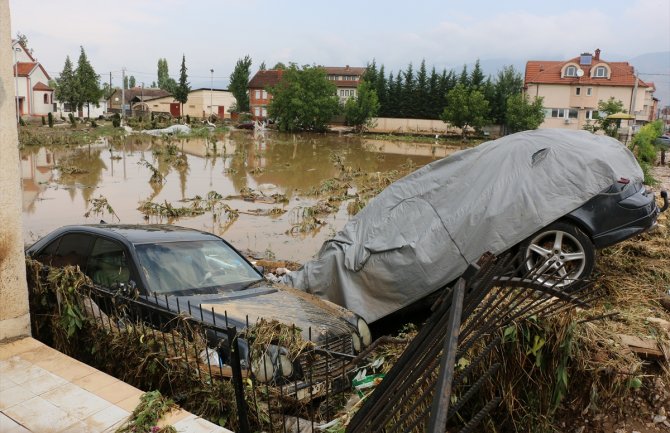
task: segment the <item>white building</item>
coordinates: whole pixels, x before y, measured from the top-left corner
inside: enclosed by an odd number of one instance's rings
[[[16,87],[16,96],[19,114],[22,116],[45,116],[50,112],[55,111],[54,102],[54,90],[49,85],[50,77],[42,65],[16,40],[12,41],[14,83]]]

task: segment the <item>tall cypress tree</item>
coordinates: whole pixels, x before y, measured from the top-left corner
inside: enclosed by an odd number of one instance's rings
[[[379,116],[386,116],[387,111],[388,99],[388,95],[387,86],[384,68],[384,65],[381,65],[376,82],[375,88],[380,106],[379,111]]]
[[[429,116],[431,102],[429,98],[428,87],[428,78],[425,63],[425,59],[423,59],[417,74],[415,90],[416,118],[428,118]]]
[[[458,84],[461,84],[464,88],[469,88],[470,84],[470,81],[467,69],[467,65],[464,65],[461,73],[458,79]]]
[[[399,102],[400,116],[403,117],[416,118],[417,116],[415,92],[415,88],[414,73],[412,63],[410,62],[404,74],[404,81],[402,85],[402,89],[400,103]]]
[[[99,101],[102,95],[102,91],[99,84],[100,79],[89,62],[82,45],[75,76],[78,87],[77,109],[82,109],[85,103],[87,106],[87,117],[90,117],[90,104],[94,104],[95,106],[99,106]]]
[[[444,107],[442,94],[441,96],[440,92],[439,81],[439,77],[434,66],[433,65],[428,81],[428,96],[427,117],[431,119],[438,119]]]
[[[164,57],[158,60],[157,81],[158,88],[165,90],[173,94],[176,87],[176,81],[168,75],[169,73],[167,61]]]
[[[481,88],[484,83],[485,78],[480,66],[480,62],[478,58],[473,70],[470,75],[470,79],[469,83],[470,89],[477,90],[481,90]]]
[[[72,63],[68,55],[66,58],[65,63],[62,71],[56,81],[56,88],[55,95],[58,100],[69,105],[71,111],[76,111],[78,102],[77,92],[78,88]]]
[[[190,90],[190,84],[187,80],[188,78],[187,73],[187,69],[185,63],[185,55],[183,55],[182,60],[180,71],[179,81],[174,91],[173,95],[175,99],[181,104],[180,114],[183,115],[183,104],[187,102]]]
[[[249,112],[249,102],[248,87],[250,72],[250,68],[253,62],[248,54],[242,59],[238,60],[234,69],[229,78],[230,82],[229,87],[230,90],[236,98],[238,112]]]

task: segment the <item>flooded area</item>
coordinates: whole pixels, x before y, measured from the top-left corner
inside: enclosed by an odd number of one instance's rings
[[[320,216],[318,227],[308,230],[295,230],[296,223],[304,209],[327,197],[315,193],[326,190],[329,180],[339,176],[343,169],[367,173],[382,173],[397,169],[410,161],[417,168],[460,149],[442,144],[373,140],[349,136],[327,135],[294,135],[269,132],[256,136],[247,132],[230,132],[216,142],[205,138],[177,139],[131,135],[114,141],[105,139],[88,145],[73,147],[29,147],[22,150],[21,159],[22,173],[24,241],[30,244],[45,234],[63,225],[105,222],[126,224],[170,223],[211,232],[223,237],[239,249],[263,255],[267,258],[278,258],[302,262],[316,254],[323,241],[333,236],[351,218],[347,206],[355,193],[355,188],[335,203],[336,209],[324,216]]]

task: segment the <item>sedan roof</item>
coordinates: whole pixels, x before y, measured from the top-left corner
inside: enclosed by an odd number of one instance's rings
[[[106,235],[111,235],[117,238],[122,238],[133,244],[139,244],[169,242],[184,241],[215,240],[221,240],[220,238],[212,234],[189,228],[170,225],[135,225],[113,224],[97,224],[93,225],[72,225],[63,227],[61,230],[66,231],[81,231]]]

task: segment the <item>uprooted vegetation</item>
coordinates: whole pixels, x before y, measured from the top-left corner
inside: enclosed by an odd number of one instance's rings
[[[580,309],[547,318],[533,316],[498,331],[488,338],[500,337],[503,343],[489,355],[482,369],[496,362],[502,366],[485,385],[481,401],[489,401],[492,395],[503,395],[503,401],[483,424],[482,429],[489,432],[529,431],[536,432],[573,431],[586,424],[595,432],[611,432],[633,419],[647,421],[670,403],[670,372],[663,357],[643,356],[625,344],[622,335],[632,335],[665,348],[670,342],[667,326],[670,314],[662,302],[670,282],[670,234],[667,217],[661,216],[659,229],[605,250],[601,254],[593,288],[600,296],[588,309]],[[31,281],[31,301],[38,312],[48,304],[60,306],[60,315],[52,313],[36,315],[44,320],[33,332],[39,338],[47,337],[56,348],[100,367],[144,389],[165,389],[169,379],[171,391],[179,396],[178,403],[187,409],[231,428],[237,427],[232,386],[229,382],[213,379],[202,367],[197,370],[177,353],[162,355],[163,341],[174,338],[139,326],[117,326],[113,331],[97,329],[89,318],[86,304],[76,298],[79,288],[88,281],[73,268],[49,270],[48,285],[35,284],[40,269],[32,261],[28,268]],[[311,343],[301,340],[298,329],[263,320],[246,334],[253,354],[259,355],[270,345],[282,344],[293,359],[311,348]],[[390,344],[382,344],[366,355],[359,367],[360,378],[371,378],[378,383],[395,362],[416,332],[410,327]],[[304,407],[292,407],[301,417],[312,416],[319,423],[332,422],[332,431],[342,431],[373,388],[367,388],[329,402],[340,414],[329,419]],[[249,399],[249,414],[253,425],[279,428],[277,416],[280,406],[260,405]],[[480,354],[484,346],[484,340],[457,361],[457,371],[466,367]],[[466,418],[476,412],[478,402],[474,401],[461,409]],[[204,340],[193,340],[194,347],[187,347],[188,353],[198,353],[204,345]],[[263,262],[261,266],[295,268],[298,264]],[[265,395],[280,398],[282,390],[266,388]],[[124,359],[114,359],[115,353]]]

